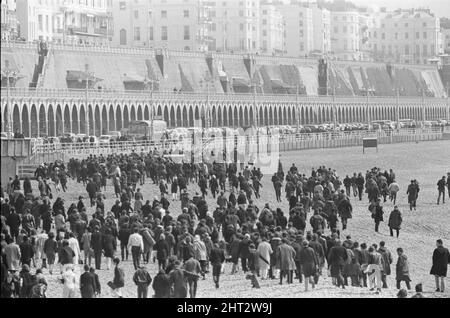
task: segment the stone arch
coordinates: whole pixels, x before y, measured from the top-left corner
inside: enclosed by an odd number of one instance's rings
[[[124,106],[123,115],[123,126],[124,128],[128,128],[129,126],[130,119],[129,114],[129,110],[128,105],[126,105]]]
[[[35,104],[32,104],[30,113],[31,131],[31,137],[38,137],[39,135],[39,128],[38,117],[37,108]]]
[[[211,106],[207,105],[206,107],[211,107],[211,117],[210,122],[211,120],[211,125],[212,127],[216,127],[217,125],[216,114],[217,116],[216,109],[216,105]]]
[[[59,103],[56,108],[55,126],[56,130],[56,136],[61,136],[65,132],[64,127],[64,119],[62,113],[61,106]]]
[[[172,126],[172,128],[176,126],[176,122],[174,106],[172,104],[170,107],[170,112],[169,117],[170,122],[169,124],[171,128]]]
[[[186,106],[185,105],[183,106],[182,115],[183,120],[184,118],[183,123],[183,127],[189,127],[189,118],[188,118]]]
[[[253,107],[249,107],[249,124],[252,125],[257,125],[257,122],[255,122],[255,117],[253,111]]]
[[[168,108],[166,105],[164,108],[164,122],[165,120],[167,124],[170,125],[169,118],[169,113]]]
[[[117,105],[116,112],[116,129],[117,131],[121,131],[122,128],[124,128],[122,122],[122,113],[121,106],[119,105]]]
[[[108,134],[108,133],[110,129],[110,123],[108,119],[107,105],[103,105],[102,109],[101,118],[102,125],[101,126],[101,134]]]
[[[82,133],[87,134],[86,127],[86,114],[85,107],[86,106],[82,105],[80,107],[80,123],[79,121],[80,129],[80,133]]]
[[[109,128],[108,126],[109,131],[116,131],[116,123],[114,111],[114,107],[111,103],[107,112],[108,112]]]
[[[96,136],[100,136],[102,133],[102,126],[106,126],[106,121],[103,121],[101,117],[100,110],[100,108],[98,104],[96,104],[94,114],[94,122],[96,123],[94,127],[94,135]]]
[[[278,109],[276,105],[273,110],[274,112],[274,125],[278,125],[279,124],[278,121]]]
[[[283,114],[282,118],[283,124],[289,125],[290,123],[291,125],[290,120],[292,118],[288,118],[287,113],[287,108],[286,106],[282,106],[282,116]]]
[[[183,125],[183,121],[181,115],[181,109],[180,105],[177,105],[176,108],[176,127],[182,127]]]
[[[143,116],[142,107],[139,103],[137,110],[137,120],[144,120]]]
[[[228,116],[227,105],[224,105],[223,109],[222,110],[223,113],[222,126],[226,127],[229,126],[228,121]]]
[[[244,113],[243,115],[244,110],[242,105],[240,105],[239,108],[238,125],[238,127],[240,127],[244,126]]]
[[[199,108],[198,105],[195,105],[195,109],[194,116],[195,120],[199,120],[200,118]]]
[[[131,108],[130,113],[130,121],[136,121],[136,114],[135,105],[131,105],[130,110]]]
[[[22,131],[21,122],[21,117],[19,109],[19,105],[15,104],[14,104],[13,108],[12,125],[12,131],[14,134],[17,128],[20,132]]]
[[[268,107],[267,104],[264,108],[263,113],[264,111],[264,120],[263,122],[265,126],[268,126],[269,124],[268,117],[269,119],[268,112]]]
[[[248,126],[250,125],[249,114],[247,105],[243,107],[243,108],[244,117],[243,126]]]
[[[237,106],[235,106],[234,109],[233,117],[233,121],[234,127],[239,127],[239,111]]]
[[[88,135],[91,136],[91,135],[95,135],[95,129],[96,124],[94,118],[94,112],[92,104],[88,104],[88,109],[89,131]]]
[[[278,108],[278,125],[283,125],[284,123],[283,121],[282,106],[279,105]]]
[[[48,126],[47,117],[45,109],[45,107],[42,103],[39,108],[39,127],[40,135],[48,135]]]
[[[152,105],[148,106],[149,105],[145,105],[144,109],[143,120],[149,120],[150,118],[149,106],[150,107],[152,107]]]
[[[228,111],[228,117],[227,115],[228,119],[227,117],[228,124],[230,127],[234,127],[233,110],[233,108],[230,104],[228,107],[227,113]]]
[[[193,108],[191,105],[189,108],[189,126],[192,127],[194,126],[194,117]]]
[[[63,114],[64,118],[64,131],[67,133],[72,133],[72,123],[70,113],[70,108],[68,104],[65,104],[64,106],[64,110]]]
[[[22,132],[24,135],[24,137],[30,137],[30,121],[28,107],[25,103],[22,108]]]
[[[76,134],[79,134],[80,132],[80,123],[78,114],[76,105],[73,105],[72,108],[72,117],[71,115],[72,123],[72,132]]]

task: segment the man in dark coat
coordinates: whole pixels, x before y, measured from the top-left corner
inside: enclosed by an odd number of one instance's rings
[[[222,270],[222,266],[225,261],[225,254],[224,250],[219,247],[219,244],[215,243],[210,253],[209,259],[212,265],[213,275],[213,280],[215,284],[216,289],[220,288],[219,287],[219,284],[220,274]]]
[[[85,271],[80,277],[80,287],[81,297],[84,298],[94,298],[95,296],[96,285],[94,276],[90,271],[89,265],[85,264],[84,267],[84,271]]]
[[[95,226],[91,238],[91,247],[94,251],[95,267],[98,270],[102,269],[101,268],[101,259],[103,247],[103,238],[98,226]]]
[[[408,198],[408,202],[410,205],[410,210],[411,212],[414,207],[414,210],[416,210],[416,203],[418,196],[419,191],[420,189],[417,182],[415,180],[411,180],[411,182],[408,186],[407,190]]]
[[[133,281],[137,286],[137,290],[138,298],[147,298],[148,290],[148,286],[152,283],[152,279],[145,266],[140,266],[135,273],[133,277]]]
[[[388,288],[386,280],[387,275],[391,275],[391,270],[390,265],[392,264],[393,260],[391,252],[385,247],[385,242],[381,240],[380,244],[380,248],[378,249],[378,253],[380,253],[382,257],[382,265],[381,272],[382,276],[381,277],[383,286],[381,287],[384,288]]]
[[[170,296],[170,286],[171,288],[169,277],[162,268],[155,277],[153,281],[152,288],[153,286],[154,292],[155,290],[154,298],[169,298]]]
[[[187,296],[187,288],[186,281],[184,275],[183,269],[181,269],[181,265],[180,261],[177,260],[175,263],[175,269],[172,270],[169,274],[169,278],[170,286],[173,286],[173,297],[176,298],[186,298]]]
[[[399,236],[399,232],[401,228],[402,221],[402,217],[401,213],[398,208],[398,206],[394,206],[394,210],[390,213],[388,225],[390,229],[390,236],[393,236],[393,230],[396,230],[397,239]]]
[[[98,274],[95,273],[95,269],[92,267],[91,266],[89,270],[92,275],[93,275],[95,283],[95,295],[97,296],[101,294],[101,286]]]
[[[430,274],[435,276],[436,288],[436,292],[445,292],[445,287],[444,280],[447,275],[448,264],[450,264],[450,254],[448,249],[443,246],[443,242],[440,238],[436,242],[436,248],[433,253],[432,262],[432,266]]]
[[[340,201],[337,207],[338,208],[338,212],[341,218],[342,225],[342,229],[345,230],[347,227],[347,220],[350,218],[352,218],[352,206],[349,200],[347,198]]]
[[[445,191],[446,179],[444,175],[437,183],[438,189],[438,196],[437,203],[439,206],[439,202],[442,194],[442,202],[444,205],[445,201]]]
[[[300,252],[300,256],[299,257],[302,270],[305,277],[305,291],[308,291],[308,283],[311,282],[313,290],[315,287],[315,279],[310,279],[316,275],[319,268],[319,263],[317,255],[313,248],[309,247],[308,241],[304,240],[302,243],[303,247]]]
[[[378,198],[375,202],[371,203],[369,207],[369,211],[371,212],[371,216],[374,220],[375,224],[375,232],[378,232],[379,228],[379,223],[383,221],[383,214],[384,214],[382,206],[380,204],[381,200]]]
[[[330,250],[328,256],[328,263],[330,267],[331,276],[337,279],[337,287],[342,286],[343,289],[345,289],[344,283],[344,279],[342,274],[343,268],[348,257],[346,249],[342,245],[338,239]]]

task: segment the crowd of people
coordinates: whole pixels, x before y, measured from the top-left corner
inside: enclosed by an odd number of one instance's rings
[[[335,170],[321,166],[308,175],[299,172],[294,163],[285,174],[280,162],[278,170],[271,178],[277,203],[282,201],[282,187],[289,206],[287,213],[270,201],[259,207],[263,175],[259,169],[212,163],[176,163],[163,154],[152,152],[145,154],[117,154],[106,156],[90,156],[83,160],[72,159],[66,163],[60,161],[41,165],[35,173],[38,184],[37,194],[28,178],[21,182],[17,176],[9,182],[5,194],[1,188],[2,297],[44,297],[47,284],[43,274],[43,269],[58,276],[63,286],[62,297],[75,297],[78,286],[82,297],[97,297],[102,291],[96,270],[113,269],[113,279],[107,284],[118,297],[122,297],[126,279],[132,279],[137,287],[139,297],[147,298],[149,286],[153,288],[155,297],[196,297],[198,282],[211,273],[215,288],[220,288],[220,278],[225,272],[225,262],[231,262],[231,274],[243,272],[253,288],[260,288],[260,280],[275,279],[292,285],[296,279],[307,291],[318,284],[321,276],[327,271],[335,286],[343,288],[349,285],[369,289],[377,293],[388,287],[386,279],[394,265],[394,257],[384,241],[372,244],[355,240],[349,235],[341,238],[341,230],[346,230],[353,211],[352,196],[361,201],[366,193],[376,233],[384,214],[382,203],[389,199],[395,205],[400,187],[392,170],[384,172],[377,168],[340,179]],[[444,279],[450,259],[448,249],[444,248],[442,240],[438,240],[433,256],[431,274],[436,276],[436,291],[445,292]],[[404,281],[409,291],[411,281],[408,258],[403,248],[398,248],[395,269],[397,289]],[[64,202],[59,193],[67,191],[69,178],[85,186],[88,202],[81,195],[76,202]],[[396,205],[389,216],[390,235],[398,238],[403,218]],[[407,188],[409,207],[415,210],[420,188],[416,179]],[[144,200],[142,189],[151,183],[159,190],[160,194],[151,200]],[[108,181],[112,183],[116,200],[112,207],[105,207]],[[135,271],[132,278],[127,278],[121,264],[131,258]],[[450,175],[438,182],[439,199],[449,185]],[[158,272],[153,279],[145,265],[158,262]],[[173,203],[177,199],[181,204],[181,213],[174,218]],[[199,190],[191,197],[187,189],[191,183]],[[217,204],[210,206],[211,196]],[[84,272],[77,278],[82,267]]]

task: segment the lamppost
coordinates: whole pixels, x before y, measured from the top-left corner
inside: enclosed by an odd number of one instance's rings
[[[252,77],[251,84],[251,85],[253,96],[254,114],[253,119],[256,129],[258,129],[259,125],[259,115],[256,100],[256,93],[257,95],[256,88],[260,86],[256,81],[255,77]]]
[[[423,126],[426,119],[425,106],[425,100],[424,102],[425,94],[425,89],[421,88],[419,88],[418,91],[421,95],[421,102],[422,122],[422,126]]]
[[[153,140],[153,131],[154,111],[154,102],[153,95],[155,88],[154,83],[159,84],[159,80],[158,78],[154,79],[156,80],[150,79],[146,75],[144,79],[144,89],[145,91],[149,89],[150,87],[150,114],[149,114],[151,134],[149,137],[150,137],[150,141]]]
[[[89,65],[87,62],[85,65],[85,80],[86,84],[85,89],[85,109],[86,129],[86,135],[89,136],[90,132],[90,125],[89,110],[88,103],[89,85],[89,81],[94,75],[94,73],[89,71]]]
[[[450,82],[448,82],[446,83],[447,95],[447,120],[450,121]]]
[[[340,86],[338,84],[337,86],[333,83],[332,89],[331,94],[332,92],[332,102],[333,106],[332,119],[334,126],[334,128],[336,128],[337,122],[337,115],[336,102],[335,98],[336,92],[336,88],[340,88]]]
[[[299,86],[297,83],[296,88],[296,109],[297,115],[296,117],[297,121],[296,125],[297,123],[297,133],[299,133],[300,119],[300,113],[298,100],[299,90]]]
[[[10,102],[10,81],[11,77],[14,81],[17,77],[17,72],[12,70],[10,67],[9,60],[5,60],[5,68],[3,72],[6,78],[7,82],[7,96],[6,113],[6,117],[7,121],[6,130],[9,136],[12,135],[13,126],[12,119],[12,114]]]
[[[400,87],[398,86],[394,89],[393,89],[396,93],[396,125],[398,130],[400,127],[400,120],[399,107],[399,103],[400,91],[402,91],[404,90],[403,87]]]

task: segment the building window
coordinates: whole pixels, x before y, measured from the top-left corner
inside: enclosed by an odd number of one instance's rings
[[[416,55],[419,56],[420,56],[420,45],[416,45]]]
[[[168,40],[168,33],[167,26],[162,26],[161,29],[161,40],[166,41]]]
[[[216,18],[216,12],[214,11],[210,11],[210,17],[214,18],[215,16]]]
[[[425,21],[423,24],[423,27],[427,27],[427,23]]]
[[[426,56],[427,54],[427,46],[425,43],[423,46],[423,55]]]
[[[416,32],[416,39],[419,39],[420,37],[420,32]]]
[[[121,1],[120,3],[119,1],[119,9],[122,10],[126,10],[126,3],[125,1]]]
[[[435,54],[435,46],[433,45],[430,46],[431,51],[431,55],[434,56]]]
[[[267,30],[263,30],[263,36],[267,36]]]
[[[183,17],[185,18],[189,18],[189,10],[184,10],[183,13]]]
[[[409,34],[407,31],[405,34],[405,39],[408,39],[409,38]]]
[[[263,10],[263,15],[267,15],[267,10]]]
[[[395,38],[397,41],[398,37],[398,33],[395,33]]]
[[[382,38],[384,41],[385,37],[385,33],[382,33]]]
[[[42,15],[38,15],[38,27],[39,31],[43,31],[43,17]]]
[[[405,45],[405,55],[409,55],[409,45]]]
[[[347,33],[347,26],[343,26],[343,33]]]
[[[125,29],[121,29],[119,33],[120,33],[120,45],[126,45],[127,43],[127,36],[126,31]]]
[[[149,11],[148,15],[151,20],[152,17],[152,11]]]
[[[161,13],[161,18],[167,18],[167,11],[166,10],[162,10]]]
[[[381,27],[384,28],[385,28],[385,24],[382,24]]]
[[[239,16],[242,17],[244,16],[244,14],[243,10],[239,10]]]
[[[240,23],[240,31],[244,31],[244,24]]]
[[[134,12],[134,18],[137,19],[139,18],[139,12],[140,11],[136,10]]]
[[[134,27],[134,41],[140,41],[140,27]]]
[[[154,31],[153,27],[149,27],[149,40],[152,41],[154,40]]]
[[[188,26],[184,26],[184,40],[189,40],[190,38],[190,27]]]
[[[423,32],[423,39],[427,39],[427,32]]]
[[[338,33],[338,28],[336,25],[333,30],[334,30],[334,33]]]
[[[262,22],[263,25],[267,25],[267,20],[265,19],[263,19]]]
[[[377,32],[375,30],[373,36],[374,34],[374,38],[377,38]]]

